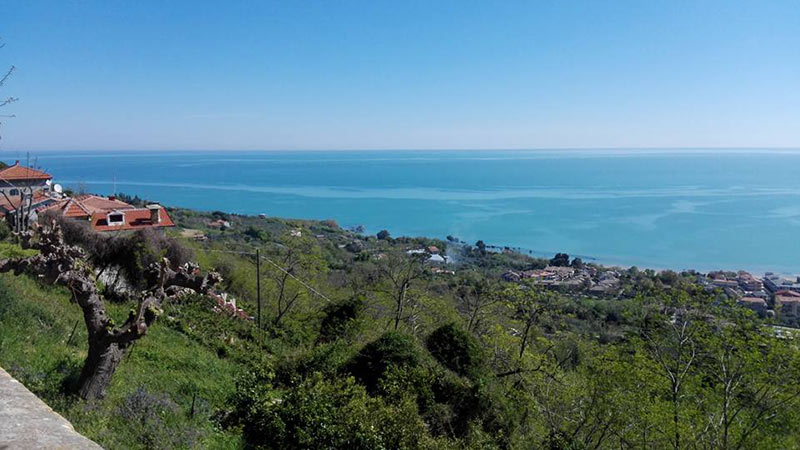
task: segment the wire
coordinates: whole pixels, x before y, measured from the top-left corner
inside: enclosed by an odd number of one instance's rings
[[[322,298],[329,303],[332,302],[329,298],[314,288],[284,269],[276,263],[270,259],[264,256],[260,257],[265,260],[284,273],[298,282],[304,286],[309,290]]]
[[[329,298],[307,283],[286,270],[274,261],[265,256],[261,255],[260,258],[266,261],[276,268],[290,277],[302,285],[311,292],[317,295],[329,303],[333,302]],[[249,252],[225,250],[213,249],[206,249],[204,250],[216,252],[233,254],[246,255],[255,257],[256,253]]]

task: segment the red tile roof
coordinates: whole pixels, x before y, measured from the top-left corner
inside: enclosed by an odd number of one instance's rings
[[[775,293],[776,296],[790,297],[793,297],[800,298],[800,293],[795,292],[793,291],[785,290],[781,290]]]
[[[762,298],[756,297],[743,297],[738,300],[741,303],[755,304],[762,305],[766,305],[766,301]]]
[[[21,196],[18,195],[14,196],[10,196],[0,195],[0,216],[5,214],[5,212],[14,211],[20,204],[21,200]],[[50,199],[48,195],[40,191],[34,191],[33,196],[32,203],[35,209],[37,204],[44,202]],[[8,203],[10,199],[11,203]]]
[[[64,199],[44,209],[49,210],[60,210],[65,217],[76,218],[89,218],[95,213],[100,213],[115,210],[120,210],[133,209],[133,206],[114,198],[107,198],[88,194],[70,198]]]
[[[17,160],[15,164],[0,170],[0,179],[8,181],[23,180],[45,180],[52,179],[52,176],[42,171],[27,167],[21,166]]]
[[[171,227],[175,226],[164,207],[160,206],[160,222],[154,224],[151,220],[151,214],[148,208],[123,209],[118,211],[124,214],[124,224],[120,225],[109,225],[107,222],[107,214],[116,210],[97,212],[93,213],[91,217],[91,223],[93,228],[98,231],[112,231],[133,230],[152,227]]]

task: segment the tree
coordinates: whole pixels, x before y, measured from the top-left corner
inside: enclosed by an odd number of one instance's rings
[[[704,325],[700,312],[689,307],[685,298],[679,295],[671,301],[671,317],[665,315],[659,311],[654,314],[647,314],[640,330],[640,335],[643,342],[645,351],[654,362],[653,372],[666,383],[668,403],[670,410],[670,445],[677,450],[684,446],[682,431],[682,417],[689,414],[682,408],[686,398],[685,393],[693,379],[695,366],[698,361],[698,346],[697,339],[701,329]]]
[[[482,323],[487,310],[494,305],[499,303],[502,297],[496,293],[486,278],[476,275],[468,276],[457,287],[455,293],[458,307],[466,318],[467,322],[467,332],[476,333]]]
[[[4,86],[5,82],[11,77],[12,73],[17,69],[12,65],[0,78],[0,89]],[[0,99],[0,108],[7,106],[19,100],[12,96],[10,96],[4,99]],[[12,118],[16,115],[0,114],[0,118]],[[6,45],[0,41],[0,50]],[[0,126],[1,128],[4,122],[0,121]]]
[[[458,374],[474,378],[480,375],[484,365],[484,356],[479,342],[472,335],[453,323],[449,323],[438,328],[429,335],[426,341],[426,346],[433,357],[446,367]]]
[[[518,331],[520,339],[519,348],[519,359],[522,359],[529,344],[531,333],[545,313],[552,309],[558,296],[554,293],[550,291],[545,291],[531,283],[514,285],[506,289],[503,294],[508,306],[511,310],[513,318],[522,324],[522,329]]]
[[[324,269],[318,247],[307,238],[299,236],[288,236],[272,255],[274,265],[270,265],[269,276],[274,284],[275,314],[273,318],[273,326],[279,326],[286,315],[290,313],[307,293],[307,288],[300,283],[297,279],[309,278],[315,274],[321,273]]]
[[[380,231],[376,235],[379,240],[386,240],[390,238],[390,232],[385,229]]]
[[[61,230],[57,223],[40,230],[38,241],[32,241],[33,234],[28,232],[23,235],[23,247],[37,249],[40,253],[33,256],[0,261],[0,272],[28,273],[44,282],[64,286],[70,290],[74,301],[81,307],[88,333],[88,352],[77,385],[77,391],[83,399],[103,398],[113,375],[128,348],[137,340],[144,336],[149,328],[159,315],[162,302],[167,298],[182,294],[185,288],[204,294],[209,292],[220,279],[216,272],[200,275],[198,267],[190,265],[177,271],[170,269],[168,260],[150,269],[157,272],[157,283],[141,293],[137,307],[130,311],[128,318],[121,326],[117,326],[108,314],[94,278],[92,268],[86,263],[86,254],[81,248],[65,244]]]
[[[384,334],[376,340],[365,345],[358,354],[353,357],[346,367],[349,372],[360,382],[365,385],[370,392],[374,392],[378,388],[379,381],[383,379],[391,367],[402,368],[411,368],[416,367],[420,364],[421,358],[420,351],[414,338],[402,332],[391,331]]]
[[[422,277],[424,269],[423,263],[425,254],[409,254],[394,252],[379,262],[378,269],[380,274],[388,283],[388,287],[384,292],[389,295],[393,304],[392,318],[394,330],[398,330],[401,323],[414,321],[417,302],[416,295],[411,292],[413,283]]]
[[[21,232],[27,225],[27,221],[31,211],[31,203],[33,191],[30,186],[25,188],[20,188],[19,198],[16,202],[12,201],[4,191],[1,192],[7,203],[15,209],[15,213],[11,216],[12,222],[12,228],[15,233]],[[0,78],[0,88],[2,88],[16,69],[12,64]],[[19,100],[12,96],[4,98],[0,98],[0,108],[5,107]],[[0,119],[9,118],[15,118],[14,114],[0,114]],[[14,186],[6,180],[0,179],[0,183],[8,184]],[[5,43],[0,43],[0,49],[4,47]],[[0,129],[4,123],[0,121]],[[26,198],[29,200],[27,204],[25,202]]]
[[[551,266],[555,266],[564,267],[569,266],[570,259],[568,254],[564,253],[557,253],[554,258],[550,259],[549,263]]]
[[[345,300],[328,304],[323,310],[324,316],[321,323],[319,340],[322,342],[327,342],[342,338],[350,341],[357,334],[363,321],[363,314],[366,307],[364,299],[359,296],[354,296]]]
[[[732,449],[747,448],[768,438],[770,434],[769,428],[779,411],[790,411],[796,409],[800,395],[800,382],[797,371],[798,355],[796,350],[784,340],[776,338],[769,329],[765,330],[749,312],[736,308],[717,312],[708,332],[699,337],[702,351],[698,365],[708,390],[702,395],[705,399],[701,406],[707,421],[700,439],[710,448]],[[792,447],[791,443],[777,444],[785,448]]]

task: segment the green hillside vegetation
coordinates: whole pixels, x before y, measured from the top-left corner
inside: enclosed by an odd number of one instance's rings
[[[119,264],[131,278],[149,261],[165,255],[193,260],[224,275],[222,287],[250,317],[258,314],[254,251],[261,253],[262,325],[214,311],[215,300],[195,295],[164,306],[164,314],[125,357],[105,399],[86,403],[67,393],[86,353],[86,331],[66,289],[43,286],[29,276],[0,275],[0,364],[75,425],[76,429],[107,448],[258,448],[270,449],[519,448],[583,449],[596,448],[800,448],[800,354],[793,340],[776,338],[770,325],[716,293],[699,289],[688,281],[692,275],[633,270],[624,271],[620,292],[605,297],[546,290],[533,284],[501,281],[503,271],[542,268],[550,262],[450,240],[365,236],[344,230],[331,221],[298,221],[170,209],[177,226],[165,239],[144,233],[102,237],[75,229],[72,239],[91,249],[93,264]],[[405,251],[434,245],[456,258],[455,274],[442,273]],[[124,318],[133,301],[122,296],[109,303],[113,315]],[[4,241],[0,258],[20,256],[23,249]],[[209,228],[210,221],[228,220],[231,229]]]

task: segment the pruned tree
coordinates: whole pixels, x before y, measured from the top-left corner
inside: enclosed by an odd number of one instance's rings
[[[32,189],[28,189],[20,188],[20,192],[19,199],[12,201],[4,191],[0,191],[3,195],[8,204],[16,209],[15,213],[12,216],[11,226],[13,231],[17,233],[23,229],[24,223],[30,215],[30,203],[26,206],[24,201],[26,197],[32,198]],[[6,82],[10,79],[17,67],[11,65],[0,77],[0,88],[3,88]],[[0,109],[18,101],[18,98],[11,96],[6,97],[4,96],[0,98]],[[0,114],[0,129],[4,123],[3,119],[16,117],[14,114]],[[0,179],[0,183],[15,186],[6,180]],[[6,45],[0,41],[0,50]],[[2,139],[2,134],[0,134],[0,139]]]
[[[11,76],[16,69],[12,64],[3,74],[0,78],[0,88],[4,87],[6,82]],[[18,98],[11,96],[3,98],[0,98],[0,108],[7,106],[19,100]],[[0,114],[0,118],[12,118],[16,116],[12,114]],[[6,45],[0,41],[0,50]],[[0,121],[0,126],[1,128],[4,122]]]
[[[32,232],[23,233],[22,247],[36,249],[40,252],[34,256],[0,261],[0,272],[13,272],[17,275],[24,273],[37,277],[42,282],[64,286],[71,291],[72,299],[81,307],[88,334],[88,353],[77,384],[77,392],[84,399],[102,398],[127,349],[137,340],[143,337],[161,312],[161,305],[169,297],[185,293],[187,289],[203,294],[209,293],[214,285],[222,279],[215,271],[202,275],[196,265],[189,264],[177,270],[171,270],[166,259],[150,268],[156,281],[151,287],[140,294],[138,304],[121,326],[117,326],[107,312],[103,298],[98,291],[92,269],[86,261],[86,253],[79,247],[65,244],[59,225],[55,222],[50,226],[41,227],[36,241]]]

